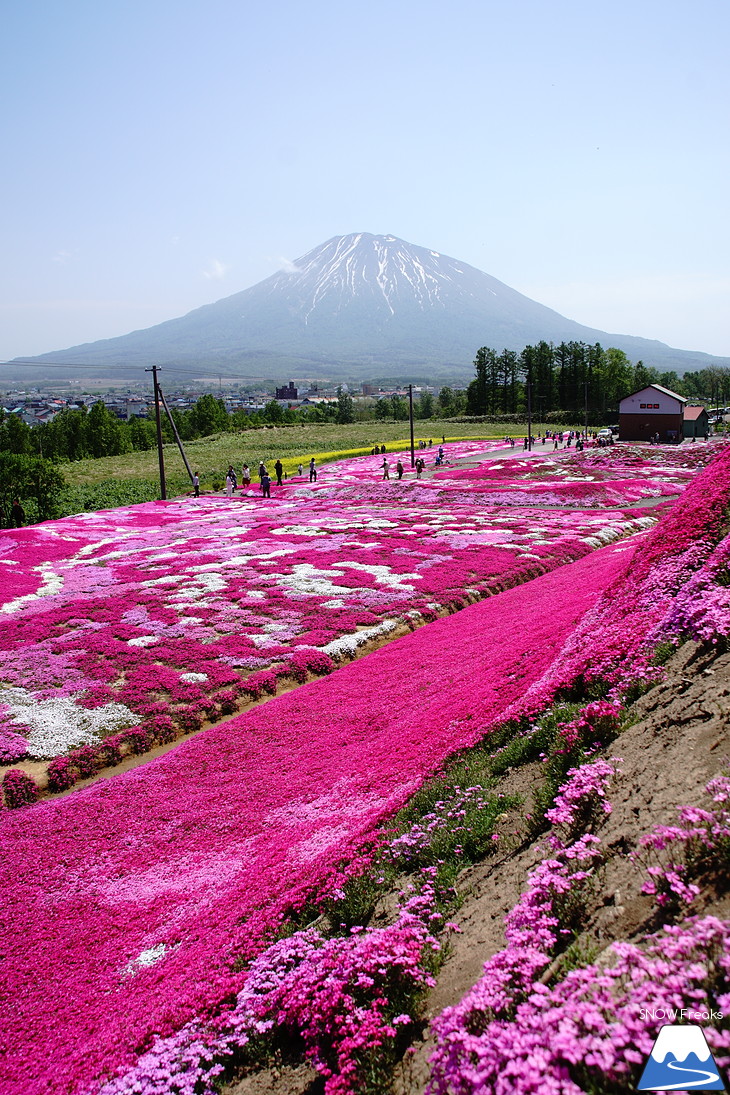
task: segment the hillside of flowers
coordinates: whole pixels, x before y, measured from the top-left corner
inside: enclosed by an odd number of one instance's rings
[[[506,923],[505,944],[467,998],[436,1022],[433,1095],[474,1095],[483,1091],[599,1091],[604,1072],[619,1091],[638,1062],[623,1050],[636,1042],[630,1016],[659,979],[667,1000],[728,1005],[725,953],[730,924],[711,918],[681,919],[633,946],[617,946],[614,966],[584,964],[545,981],[544,975],[575,936],[587,893],[605,854],[599,833],[622,762],[602,751],[617,735],[632,694],[659,678],[655,647],[697,636],[710,643],[728,635],[726,594],[730,453],[722,449],[687,482],[677,503],[653,510],[557,510],[434,504],[434,489],[411,478],[403,490],[424,492],[430,504],[385,497],[373,504],[375,456],[359,504],[342,496],[353,484],[290,484],[269,503],[255,497],[183,500],[73,519],[13,534],[0,564],[11,576],[3,611],[2,694],[9,755],[36,734],[60,752],[136,733],[175,737],[175,718],[201,719],[223,695],[232,715],[243,694],[276,693],[277,667],[323,676],[205,730],[147,763],[64,796],[40,800],[17,766],[4,777],[7,809],[0,811],[0,910],[5,976],[0,987],[1,1090],[14,1093],[202,1095],[284,1046],[295,1046],[324,1079],[326,1095],[374,1095],[387,1090],[388,1070],[421,1027],[422,1006],[458,911],[454,886],[461,866],[495,854],[504,809],[520,807],[495,791],[494,779],[523,762],[542,763],[546,790],[531,825],[546,849]],[[661,909],[685,910],[708,860],[728,853],[727,781],[708,784],[706,813],[683,812],[676,832],[647,834],[646,895]],[[342,640],[386,626],[412,611],[431,622],[330,673]],[[388,922],[370,923],[376,897],[393,891]],[[593,1038],[588,1072],[573,1060],[586,1037]],[[730,1046],[722,1029],[713,1044],[722,1065]],[[537,1059],[552,1087],[533,1086]],[[81,727],[84,739],[70,741],[58,727]],[[471,592],[497,594],[467,605]],[[461,611],[434,619],[446,605]]]
[[[231,499],[214,496],[140,505],[69,518],[7,533],[0,550],[3,580],[0,609],[0,764],[14,764],[26,757],[49,761],[75,750],[74,773],[84,776],[119,759],[120,750],[142,752],[152,742],[165,742],[275,690],[281,678],[299,681],[330,671],[338,660],[403,625],[421,621],[575,561],[596,548],[652,526],[656,515],[618,507],[650,492],[656,499],[679,489],[676,482],[618,481],[605,508],[544,509],[450,489],[445,500],[411,476],[405,489],[378,479],[378,457],[367,457],[324,471],[315,485],[291,480],[270,500],[261,499],[254,487]],[[50,769],[50,789],[63,790],[71,778],[69,764],[57,763]],[[473,442],[453,446],[450,459],[484,456],[489,447]],[[365,475],[357,500],[342,496],[342,485],[353,475]]]
[[[438,620],[338,670],[192,738],[148,764],[91,785],[69,797],[43,800],[27,810],[5,810],[0,831],[0,892],[3,896],[3,929],[14,942],[5,950],[5,968],[15,991],[6,999],[2,1022],[26,1091],[54,1090],[59,1060],[76,1086],[130,1061],[154,1033],[167,1033],[223,1001],[244,979],[235,972],[236,961],[259,953],[289,912],[324,882],[333,864],[349,858],[378,823],[398,809],[452,750],[475,741],[552,662],[553,646],[533,643],[532,622],[549,612],[555,641],[563,641],[596,599],[601,588],[629,565],[633,550],[623,544],[599,549],[577,562]]]

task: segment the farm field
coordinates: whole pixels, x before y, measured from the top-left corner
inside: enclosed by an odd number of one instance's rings
[[[233,463],[238,473],[244,460],[254,469],[262,459],[271,464],[280,457],[290,475],[300,460],[306,464],[313,454],[322,459],[326,454],[349,454],[370,451],[374,445],[386,445],[391,452],[399,443],[406,446],[409,433],[408,422],[381,421],[346,424],[312,424],[264,427],[259,429],[219,434],[184,443],[191,466],[196,464],[204,486],[214,479],[223,481],[228,464]],[[157,449],[98,459],[87,459],[63,465],[63,473],[69,485],[86,484],[114,478],[155,480],[158,475]],[[439,441],[444,435],[450,439],[466,437],[485,438],[504,436],[515,428],[481,423],[458,423],[433,419],[416,423],[416,444],[419,439]],[[177,446],[167,443],[163,448],[166,468],[174,483],[185,485],[189,482]]]
[[[500,734],[500,750],[519,740],[556,698],[592,681],[612,690],[562,731],[563,777],[587,742],[618,722],[629,689],[661,679],[651,652],[668,635],[711,641],[730,632],[725,588],[716,578],[727,564],[724,525],[730,491],[727,451],[717,446],[660,450],[633,447],[522,456],[500,442],[445,445],[448,465],[427,479],[383,482],[375,456],[322,468],[316,483],[289,481],[268,501],[252,490],[240,496],[174,500],[81,516],[13,532],[3,541],[0,682],[6,807],[0,815],[5,971],[0,999],[0,1044],[9,1054],[2,1092],[206,1092],[226,1062],[269,1030],[277,1007],[284,1027],[308,1031],[304,1047],[330,1093],[370,1091],[354,1063],[396,1038],[385,990],[372,1001],[364,988],[391,966],[422,987],[430,982],[422,958],[445,925],[432,885],[416,868],[404,909],[380,936],[364,922],[338,942],[291,934],[307,908],[335,888],[381,829],[453,755]],[[60,791],[118,759],[122,744],[166,742],[223,714],[228,717],[146,763],[60,797],[33,802],[29,761],[48,761]],[[442,1024],[433,1091],[459,1092],[458,1031],[485,1002],[480,987]],[[347,993],[306,1019],[301,985],[327,954],[351,979]],[[554,824],[566,826],[572,803],[607,786],[611,772],[600,769],[554,798]],[[574,885],[576,865],[592,863],[588,844],[573,854],[564,839],[561,876]],[[357,1001],[357,1026],[336,1037],[347,1000]],[[483,1051],[484,1076],[502,1060],[492,1043]],[[345,665],[363,643],[401,635]],[[546,955],[558,945],[536,922]],[[264,695],[267,702],[235,714],[242,704]],[[302,686],[274,696],[285,680]]]

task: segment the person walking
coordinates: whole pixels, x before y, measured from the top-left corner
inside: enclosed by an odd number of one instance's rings
[[[300,463],[298,466],[298,476],[301,478],[303,475],[303,465]]]
[[[265,470],[261,478],[261,486],[262,496],[265,498],[270,498],[271,477],[269,476],[267,471]]]
[[[402,461],[398,460],[396,467],[397,475],[398,480],[402,479],[404,472],[404,467]]]
[[[274,468],[276,474],[277,480],[277,486],[282,486],[283,466],[279,458],[275,463]]]
[[[237,487],[237,480],[235,472],[233,466],[229,465],[227,474],[230,478],[232,482],[233,489],[235,490]]]
[[[415,464],[417,479],[420,479],[425,466],[424,460],[420,457],[416,460]]]
[[[200,494],[200,482],[198,473],[196,472],[193,477],[193,489],[194,497],[198,498]]]
[[[246,487],[250,486],[251,480],[250,470],[247,464],[244,463],[242,467],[242,487]]]
[[[226,474],[225,489],[226,496],[230,498],[232,495],[233,489],[233,481],[230,474]]]
[[[317,471],[314,457],[311,457],[309,465],[309,481],[312,482],[317,480]]]
[[[383,480],[390,479],[389,473],[389,469],[390,465],[387,459],[385,457],[381,466],[383,470]]]
[[[267,475],[267,469],[265,463],[262,461],[260,461],[258,472],[259,479],[261,480],[266,473]]]
[[[25,524],[26,518],[25,511],[17,497],[13,499],[11,510],[11,519],[12,527],[21,528]]]

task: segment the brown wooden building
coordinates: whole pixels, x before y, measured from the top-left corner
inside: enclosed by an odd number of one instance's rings
[[[687,400],[683,397],[657,384],[652,384],[622,399],[619,405],[619,441],[649,441],[658,437],[659,443],[680,443],[684,436],[684,412]]]

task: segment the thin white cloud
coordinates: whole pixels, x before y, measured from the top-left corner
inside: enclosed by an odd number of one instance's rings
[[[209,261],[207,268],[202,271],[203,277],[208,280],[219,281],[224,279],[231,268],[229,265],[224,263],[220,260],[214,258]]]

